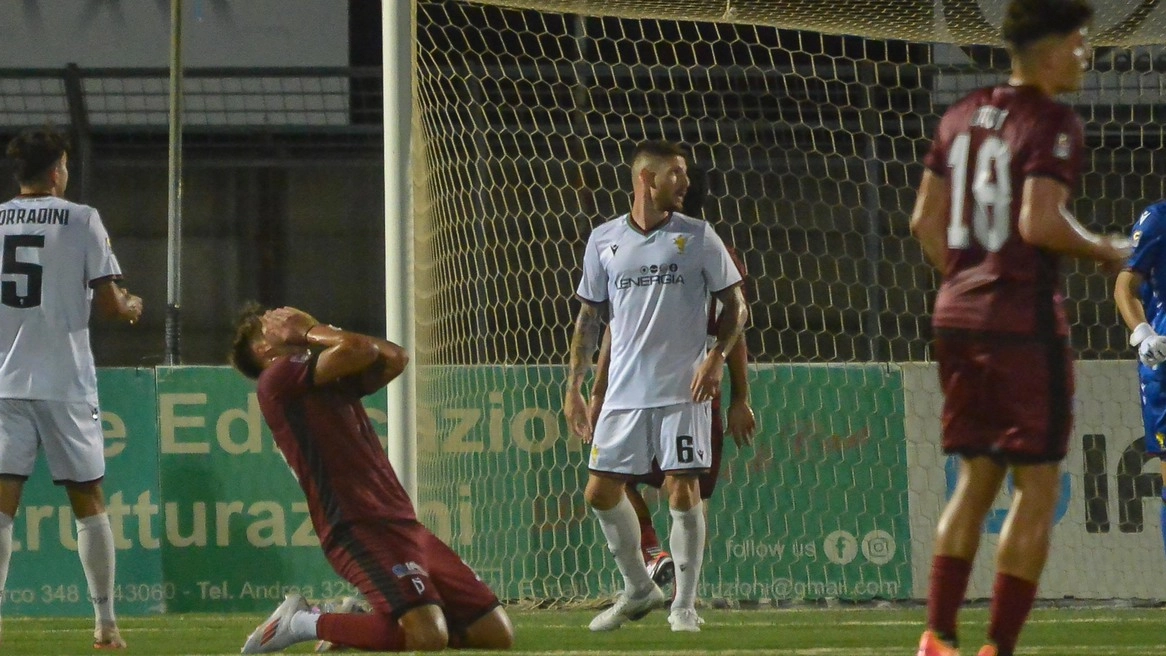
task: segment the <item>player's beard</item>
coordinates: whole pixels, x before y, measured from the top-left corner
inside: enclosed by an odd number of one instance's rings
[[[656,196],[655,201],[657,210],[661,212],[666,212],[681,211],[683,204],[683,194],[679,194],[675,190],[665,194],[661,193]]]

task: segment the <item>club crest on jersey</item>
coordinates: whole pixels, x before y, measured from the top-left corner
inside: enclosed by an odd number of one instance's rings
[[[1142,236],[1142,230],[1137,230],[1133,232],[1131,239],[1134,246],[1137,246],[1141,236]]]
[[[679,235],[674,239],[674,243],[677,247],[678,253],[683,254],[685,251],[688,241],[688,237],[684,235]]]
[[[614,256],[617,252],[618,248],[618,244],[611,244],[610,246],[611,254]]]
[[[1069,135],[1062,132],[1057,135],[1056,141],[1053,150],[1053,154],[1055,158],[1066,160],[1069,158],[1071,149]]]

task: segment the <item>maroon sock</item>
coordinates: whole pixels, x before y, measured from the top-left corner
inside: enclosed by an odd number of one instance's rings
[[[659,538],[652,523],[650,515],[645,517],[639,517],[641,533],[641,549],[646,563],[660,553],[661,549]]]
[[[344,614],[321,614],[317,624],[317,635],[319,639],[326,640],[344,646],[369,651],[404,651],[405,635],[398,622],[391,617],[375,613],[346,613]]]
[[[972,562],[956,557],[939,555],[934,557],[931,570],[928,601],[928,627],[942,639],[954,646],[958,644],[957,637],[957,614],[963,602],[972,566]]]
[[[1035,600],[1037,589],[1037,583],[999,572],[995,579],[990,610],[989,638],[996,644],[1000,656],[1011,656],[1018,640],[1019,635]]]

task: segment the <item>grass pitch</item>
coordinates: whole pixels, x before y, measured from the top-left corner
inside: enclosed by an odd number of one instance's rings
[[[699,654],[801,656],[912,656],[924,621],[924,610],[839,609],[788,610],[702,611],[706,622],[700,634],[672,634],[661,611],[612,633],[592,634],[586,628],[593,611],[511,611],[517,634],[516,653],[551,655],[644,654],[659,656],[683,656]],[[1093,610],[1037,609],[1022,635],[1019,653],[1046,656],[1095,655],[1133,656],[1166,653],[1166,634],[1161,629],[1166,611],[1155,608]],[[247,635],[264,616],[184,614],[178,615],[121,618],[120,625],[129,646],[125,655],[236,655]],[[91,620],[4,618],[0,653],[36,656],[94,655],[90,645]],[[969,609],[960,616],[963,651],[974,655],[984,634],[988,613],[983,609]],[[288,653],[309,653],[314,645],[304,643]]]

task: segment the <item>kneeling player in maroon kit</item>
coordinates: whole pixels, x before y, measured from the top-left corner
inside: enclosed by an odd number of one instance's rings
[[[1074,382],[1068,326],[1058,268],[1060,256],[1093,259],[1117,271],[1129,253],[1123,239],[1102,237],[1085,230],[1069,211],[1069,201],[1078,187],[1084,145],[1082,124],[1070,106],[1054,101],[1054,95],[1079,90],[1089,55],[1085,30],[1093,13],[1087,0],[1010,0],[1001,33],[1013,59],[1009,83],[974,91],[946,110],[926,162],[911,224],[929,261],[944,275],[934,306],[935,352],[944,399],[942,422],[943,452],[960,456],[959,480],[938,524],[930,582],[927,629],[920,640],[917,656],[958,656],[957,621],[986,516],[1009,472],[1016,487],[998,543],[988,637],[978,656],[1012,656],[1021,629],[1032,606],[1048,554],[1061,473],[1071,428]]]
[[[412,503],[395,475],[360,399],[384,386],[402,372],[409,358],[401,347],[386,340],[345,331],[318,322],[300,309],[282,308],[264,312],[256,306],[245,310],[239,321],[230,359],[239,372],[258,381],[258,401],[277,445],[305,493],[313,524],[332,568],[361,592],[374,611],[366,614],[322,614],[313,612],[302,595],[291,595],[249,636],[242,653],[276,652],[301,641],[325,640],[337,646],[379,651],[436,651],[447,647],[507,649],[513,645],[513,627],[495,595],[453,551],[416,520]]]

